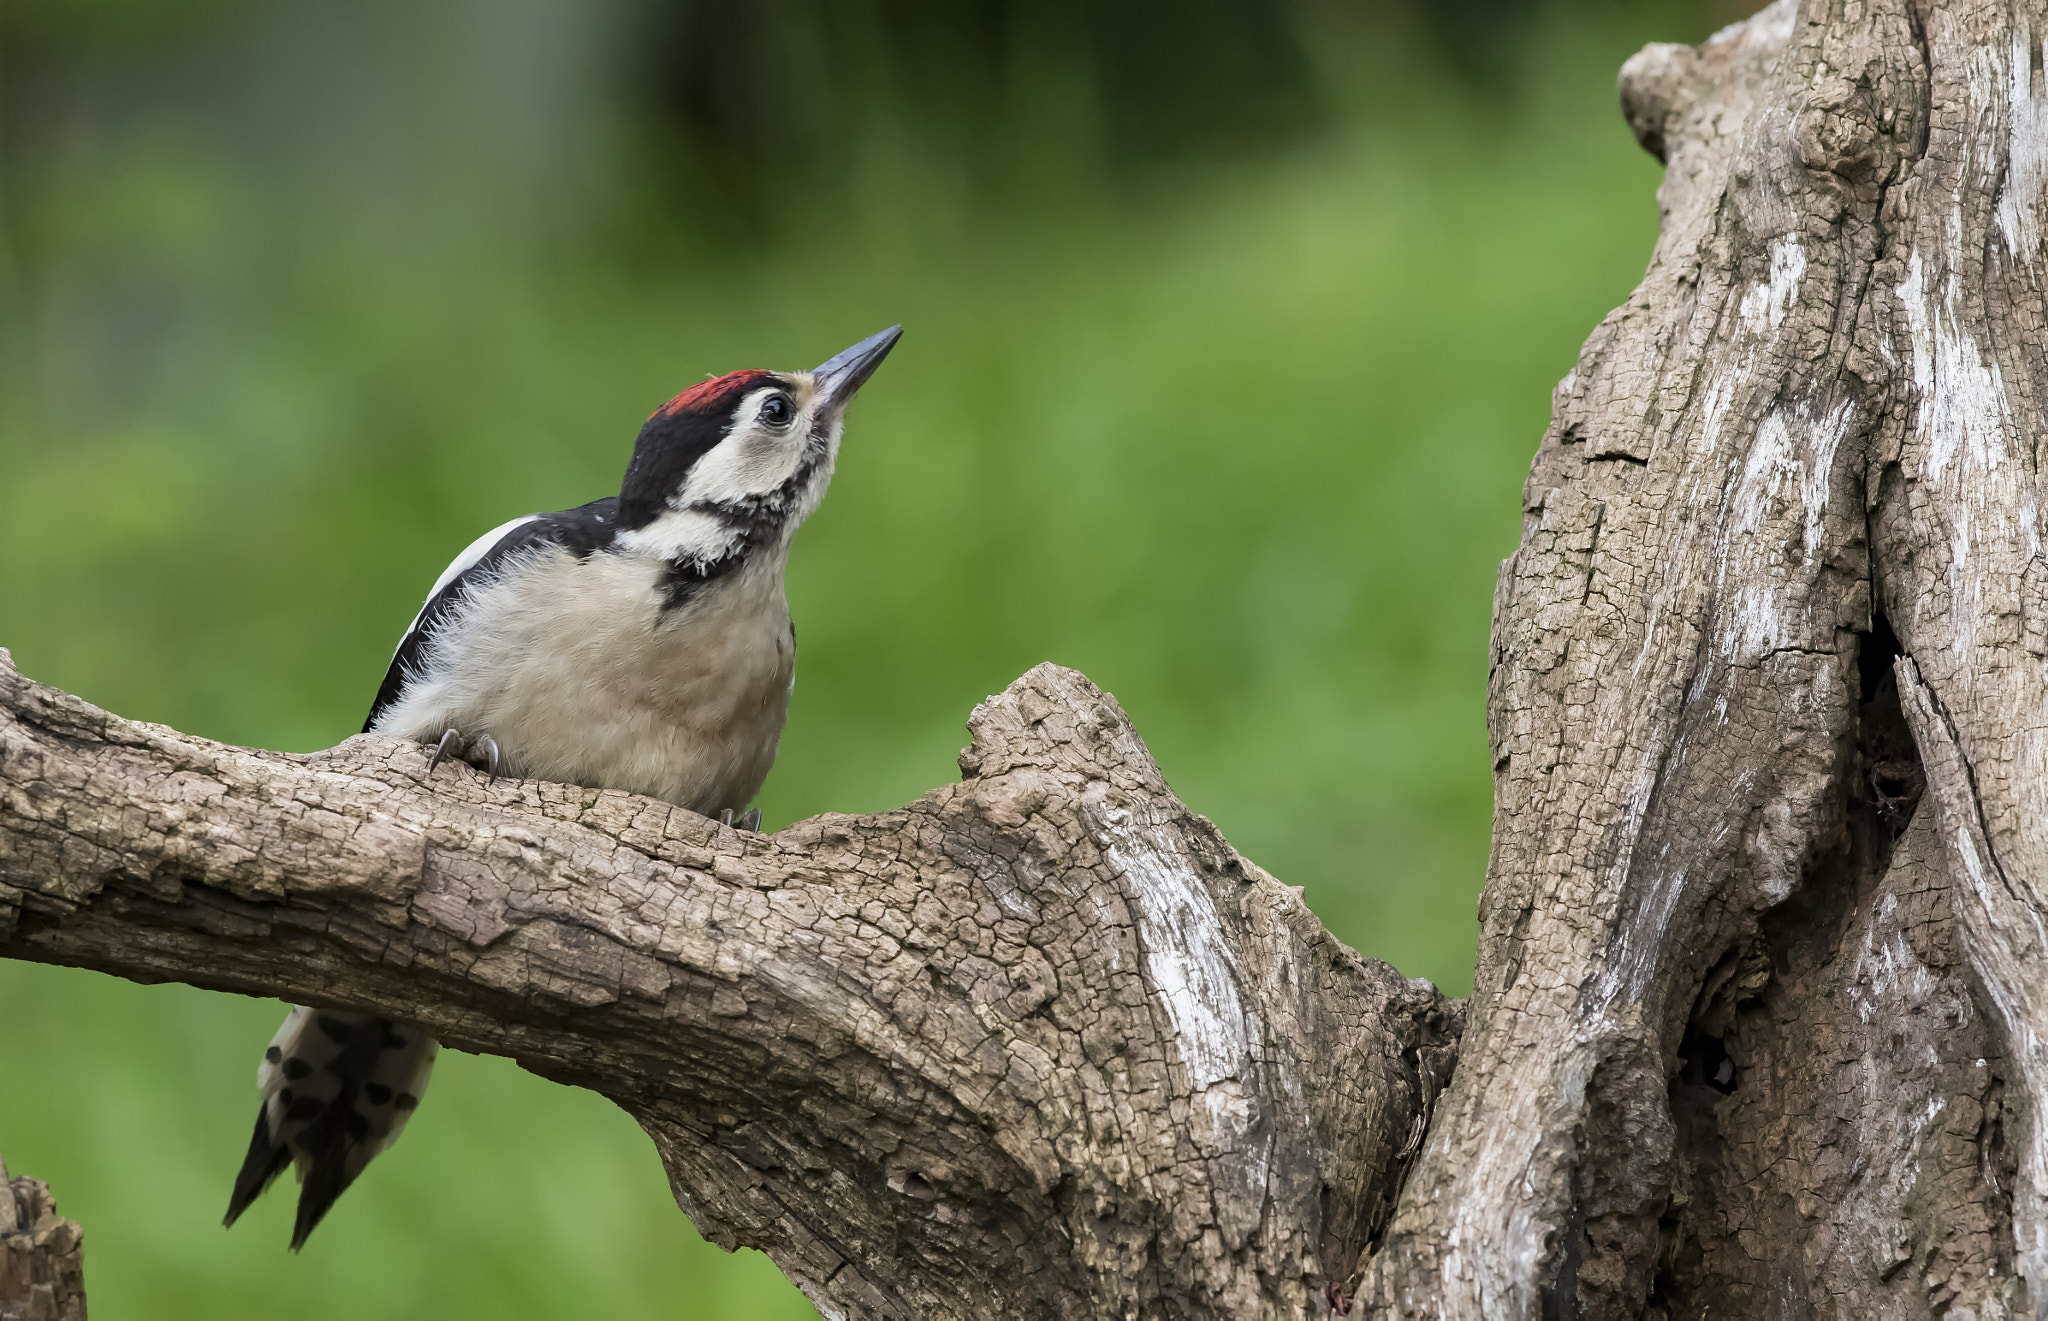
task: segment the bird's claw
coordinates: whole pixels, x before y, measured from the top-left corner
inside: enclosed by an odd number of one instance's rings
[[[728,808],[720,810],[719,819],[721,825],[745,831],[755,832],[759,830],[761,815],[760,808],[750,808],[745,813],[736,815],[734,809]]]
[[[440,762],[450,753],[451,749],[459,748],[461,741],[459,733],[456,729],[450,728],[445,730],[430,756],[426,773],[431,774]]]
[[[430,755],[427,770],[430,775],[442,760],[452,757],[468,760],[474,765],[478,756],[483,759],[480,768],[493,780],[499,778],[502,761],[501,749],[492,736],[485,734],[467,745],[458,729],[450,728],[445,730]]]

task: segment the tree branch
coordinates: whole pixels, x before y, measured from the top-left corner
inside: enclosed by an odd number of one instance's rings
[[[1652,46],[1622,70],[1623,113],[1665,165],[1660,239],[1641,287],[1595,331],[1560,386],[1524,492],[1522,541],[1497,585],[1489,699],[1497,805],[1471,1011],[1352,953],[1174,797],[1114,702],[1072,672],[1041,666],[974,713],[962,781],[890,814],[812,819],[770,837],[740,834],[650,800],[450,772],[426,781],[421,748],[365,737],[309,758],[247,751],[121,721],[0,667],[0,953],[383,1012],[615,1098],[652,1133],[680,1202],[717,1241],[762,1246],[834,1316],[1294,1316],[1325,1307],[1426,1318],[2048,1315],[2048,571],[2041,434],[2048,411],[2048,0],[1782,0],[1696,47]]]
[[[1300,1315],[1377,1235],[1452,1060],[1463,1007],[1332,939],[1300,901],[1175,799],[1116,703],[1075,672],[1042,665],[975,711],[963,780],[889,814],[815,817],[772,836],[743,833],[648,798],[547,783],[490,782],[464,766],[427,777],[425,748],[370,735],[308,757],[240,749],[117,718],[20,675],[0,651],[0,954],[378,1013],[422,1024],[450,1047],[507,1055],[537,1073],[611,1096],[651,1133],[681,1207],[714,1242],[763,1248],[827,1313],[866,1316]]]

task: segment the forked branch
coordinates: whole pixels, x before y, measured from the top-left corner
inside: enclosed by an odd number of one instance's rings
[[[648,798],[544,783],[492,782],[465,767],[426,776],[426,748],[368,735],[308,756],[240,749],[117,718],[20,675],[0,651],[0,955],[375,1012],[423,1024],[450,1047],[509,1056],[537,1073],[611,1096],[652,1134],[680,1205],[711,1239],[765,1249],[828,1314],[890,1316],[1298,1315],[1330,1294],[1383,1224],[1451,1062],[1463,1006],[1344,947],[1283,887],[1176,800],[1116,703],[1075,672],[1042,665],[975,711],[963,779],[892,813],[811,818],[774,835],[746,834]]]

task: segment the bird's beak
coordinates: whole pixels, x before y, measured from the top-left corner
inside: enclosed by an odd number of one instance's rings
[[[821,409],[829,411],[842,408],[879,365],[901,337],[901,327],[897,324],[858,343],[829,359],[812,372],[813,382],[819,393]]]

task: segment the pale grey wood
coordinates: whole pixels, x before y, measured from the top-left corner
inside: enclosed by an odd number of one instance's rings
[[[2037,1035],[2048,1026],[2040,933],[2048,640],[2037,508],[2042,356],[2043,6],[2036,4],[1782,0],[1698,47],[1648,47],[1621,72],[1622,111],[1641,143],[1666,161],[1660,238],[1641,286],[1594,333],[1561,385],[1525,491],[1523,537],[1497,588],[1490,710],[1497,799],[1475,991],[1460,1066],[1383,1247],[1361,1264],[1361,1299],[1375,1312],[1444,1317],[2005,1315],[2046,1305]],[[1884,623],[1919,665],[1901,710]],[[1948,712],[1946,752],[1929,752],[1930,702]],[[1972,899],[1980,873],[1995,879],[2003,912]],[[1956,803],[1978,813],[1974,834],[1957,835]],[[1924,776],[1936,806],[1915,810]]]
[[[1488,704],[1497,798],[1471,1009],[1354,954],[1173,796],[1115,703],[1073,672],[1040,666],[975,712],[962,780],[891,814],[817,818],[763,838],[631,796],[423,773],[422,749],[367,737],[307,758],[235,749],[120,720],[0,667],[0,954],[383,1011],[617,1099],[651,1132],[682,1207],[718,1242],[760,1245],[832,1316],[1220,1316],[1994,1318],[2048,1312],[2048,586],[2040,524],[2048,272],[2048,0],[1784,0],[1698,46],[1650,46],[1621,71],[1622,116],[1665,165],[1659,239],[1641,286],[1596,329],[1560,385],[1524,491],[1522,541],[1497,581]]]

